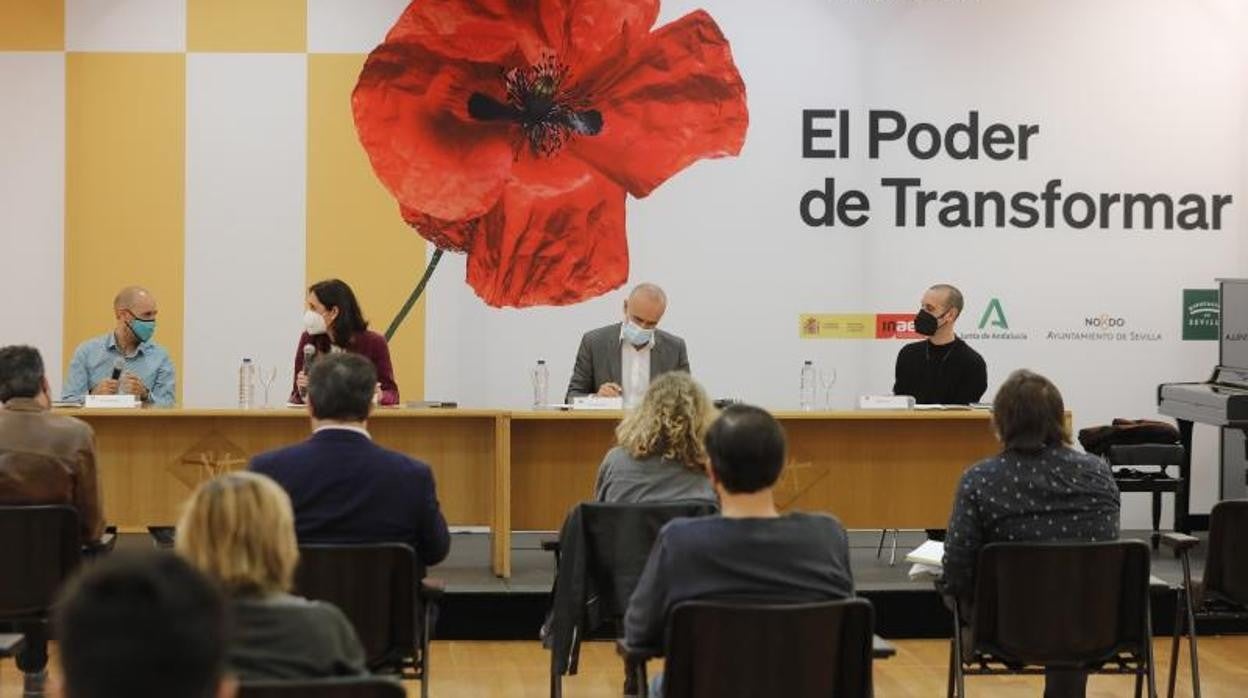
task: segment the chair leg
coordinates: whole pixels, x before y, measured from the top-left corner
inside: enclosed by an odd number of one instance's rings
[[[1191,669],[1193,685],[1193,698],[1201,698],[1197,642],[1197,628],[1195,622],[1193,603],[1189,586],[1189,591],[1184,596],[1187,619],[1187,628],[1189,641]],[[1190,561],[1189,556],[1185,554],[1183,560],[1185,579],[1190,579]]]
[[[1152,531],[1150,541],[1153,550],[1158,550],[1160,541],[1160,527],[1162,503],[1161,492],[1152,492]]]
[[[431,627],[434,621],[433,603],[426,601],[424,609],[424,621],[422,625],[420,656],[421,698],[428,698],[430,678],[430,659]]]
[[[561,680],[563,678],[557,673],[552,670],[550,680],[550,692],[551,698],[562,698],[562,684]]]
[[[638,673],[636,667],[636,661],[627,657],[624,660],[624,665],[625,681],[623,693],[626,696],[637,696],[642,694],[638,683]]]
[[[955,698],[955,671],[954,666],[957,659],[956,653],[957,651],[955,641],[951,640],[950,647],[950,655],[947,682],[947,698]]]
[[[899,534],[899,529],[893,529],[893,533],[889,563],[890,567],[895,566],[896,556]]]
[[[877,548],[877,561],[881,556],[888,530],[886,527],[885,529],[881,529],[881,533],[879,542]]]
[[[1135,683],[1134,698],[1142,698],[1142,694],[1144,674],[1139,672],[1137,672],[1135,676]]]
[[[647,674],[646,662],[644,660],[637,663],[635,668],[638,687],[637,694],[638,698],[648,698],[649,694],[649,680]],[[661,696],[657,696],[654,698],[661,698]]]
[[[1181,589],[1176,592],[1175,599],[1175,614],[1171,647],[1167,694],[1167,698],[1174,698],[1176,684],[1180,637],[1183,631],[1183,625],[1185,620],[1183,610],[1185,591]]]

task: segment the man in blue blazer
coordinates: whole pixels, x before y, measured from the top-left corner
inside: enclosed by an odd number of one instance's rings
[[[447,524],[438,504],[433,473],[427,464],[375,444],[366,428],[377,381],[377,372],[368,358],[346,351],[318,359],[309,374],[308,401],[314,434],[303,443],[254,456],[249,468],[274,479],[287,491],[293,503],[297,537],[301,543],[343,543],[402,542],[412,546],[423,565],[434,565],[446,558],[451,544]]]

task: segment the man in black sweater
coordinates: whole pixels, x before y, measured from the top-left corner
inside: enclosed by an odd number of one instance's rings
[[[986,365],[982,356],[954,333],[954,326],[964,307],[964,297],[956,287],[946,284],[938,284],[929,288],[923,296],[920,309],[915,318],[915,330],[929,338],[905,345],[898,353],[895,372],[894,395],[912,395],[918,404],[968,404],[980,401],[987,388]]]
[[[721,516],[675,519],[662,529],[629,603],[624,622],[626,643],[636,647],[661,647],[668,613],[680,601],[700,599],[765,601],[775,603],[803,603],[846,598],[854,594],[846,529],[833,516],[796,512],[781,515],[776,509],[772,491],[784,465],[786,451],[784,433],[775,419],[763,409],[746,405],[732,405],[724,410],[704,437],[711,464],[709,474],[721,501]]]

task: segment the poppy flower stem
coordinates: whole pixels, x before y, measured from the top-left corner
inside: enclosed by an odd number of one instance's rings
[[[444,252],[442,248],[436,248],[420,280],[384,334],[388,343],[392,338],[422,294],[434,270],[437,266]]]

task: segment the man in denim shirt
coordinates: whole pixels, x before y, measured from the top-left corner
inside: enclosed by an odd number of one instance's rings
[[[122,289],[115,298],[113,306],[116,325],[112,331],[84,342],[77,347],[71,360],[62,391],[62,400],[81,401],[87,395],[132,394],[143,403],[158,406],[172,406],[175,401],[175,371],[167,351],[151,340],[156,328],[157,305],[155,298],[144,287],[133,286]],[[120,378],[113,379],[113,373],[120,366]]]
[[[1108,465],[1100,458],[1071,449],[1062,398],[1056,386],[1042,376],[1025,370],[1015,371],[1000,388],[994,401],[993,423],[1003,447],[1002,453],[976,464],[964,473],[959,485],[945,543],[943,591],[966,605],[973,604],[975,566],[980,548],[994,542],[1108,541],[1118,539],[1120,520],[1120,495]],[[1046,672],[1046,698],[1084,696],[1087,674],[1076,670],[1050,670]]]

